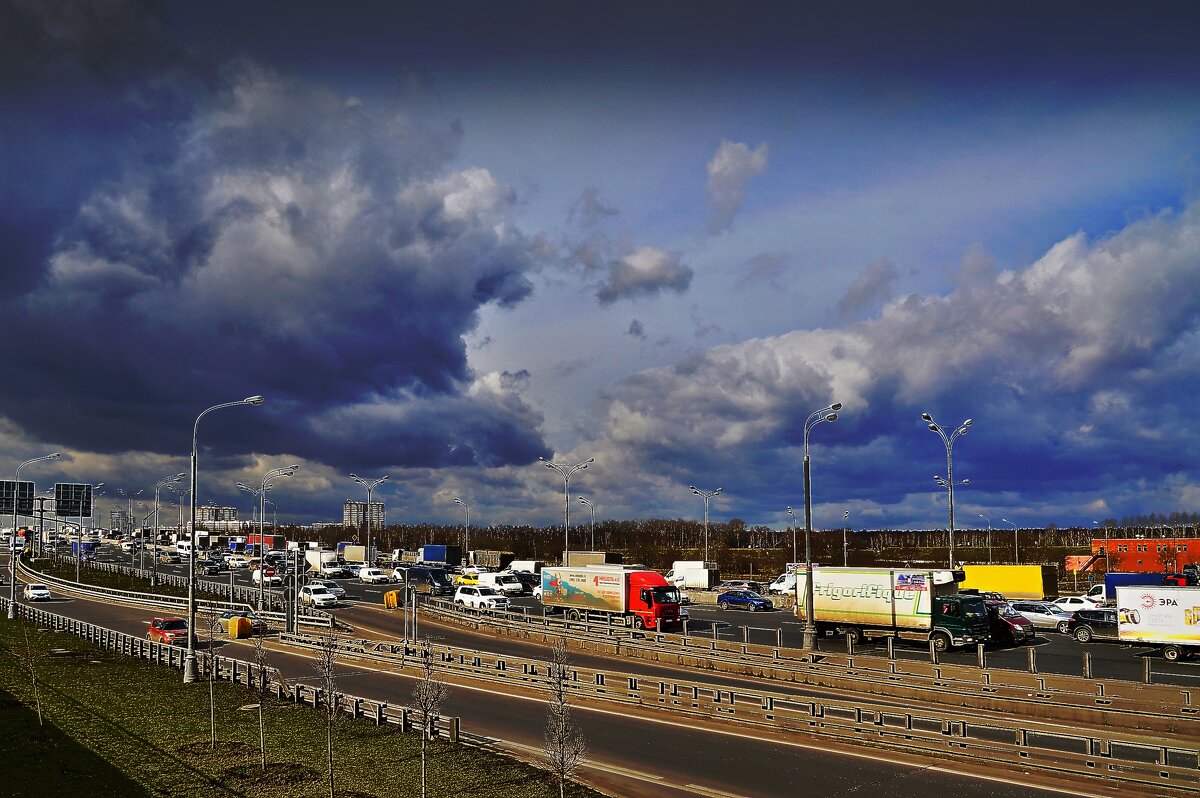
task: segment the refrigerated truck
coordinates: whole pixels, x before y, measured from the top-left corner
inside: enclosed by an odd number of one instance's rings
[[[818,634],[841,634],[856,640],[893,636],[897,638],[932,642],[938,651],[986,642],[990,639],[988,612],[983,599],[978,595],[958,593],[958,584],[963,578],[963,571],[871,568],[816,567],[813,571],[814,619]],[[807,573],[802,570],[797,576],[795,616],[802,622],[807,622]]]
[[[1032,565],[965,565],[961,567],[966,578],[958,585],[960,590],[974,590],[1000,593],[1008,600],[1040,600],[1057,595],[1058,587],[1058,571],[1054,566]]]
[[[709,590],[720,582],[720,573],[715,563],[700,561],[675,561],[665,576],[666,580],[680,588],[689,588],[703,590]]]
[[[1118,641],[1126,643],[1155,646],[1160,650],[1164,658],[1172,662],[1188,658],[1200,652],[1200,588],[1172,586],[1118,586],[1116,590],[1118,625]]]
[[[562,612],[567,619],[609,623],[616,617],[624,624],[641,629],[671,628],[680,624],[680,592],[656,571],[608,565],[592,565],[580,568],[546,567],[541,570],[542,586],[542,603],[550,612]]]

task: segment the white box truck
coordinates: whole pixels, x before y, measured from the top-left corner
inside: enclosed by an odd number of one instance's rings
[[[720,573],[715,563],[700,561],[675,561],[665,576],[666,581],[681,589],[689,589],[708,590],[716,586],[720,581]]]
[[[1177,661],[1189,658],[1200,651],[1200,588],[1172,586],[1121,586],[1116,588],[1118,624],[1118,638],[1120,642],[1156,646],[1167,661]]]

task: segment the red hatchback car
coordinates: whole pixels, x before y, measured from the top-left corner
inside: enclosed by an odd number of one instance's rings
[[[163,618],[153,618],[148,622],[149,626],[146,636],[148,641],[164,643],[170,645],[182,644],[186,642],[187,632],[187,622],[183,619],[175,617],[167,617]]]

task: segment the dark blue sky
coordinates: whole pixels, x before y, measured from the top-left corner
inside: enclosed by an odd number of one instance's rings
[[[278,490],[282,514],[300,520],[336,517],[351,471],[389,473],[390,520],[456,519],[452,496],[469,496],[478,522],[554,520],[558,483],[535,459],[598,459],[577,485],[606,517],[695,515],[689,484],[724,488],[716,513],[782,525],[785,505],[801,503],[798,463],[804,417],[835,399],[847,405],[840,421],[814,430],[816,524],[838,526],[846,508],[858,526],[932,527],[944,523],[945,499],[929,478],[945,469],[942,445],[917,418],[926,409],[946,425],[973,416],[976,426],[956,445],[956,472],[973,480],[958,499],[960,513],[1064,524],[1197,505],[1196,350],[1200,265],[1198,48],[1190,3],[605,4],[586,9],[555,3],[34,3],[0,3],[0,271],[9,380],[0,392],[0,442],[14,463],[59,447],[70,456],[38,477],[144,487],[182,467],[195,414],[209,405],[261,392],[269,403],[206,420],[203,500],[241,501],[232,485],[284,462],[302,461],[302,474]]]

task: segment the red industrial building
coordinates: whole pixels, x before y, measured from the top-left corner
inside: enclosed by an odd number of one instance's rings
[[[1108,545],[1108,570],[1112,572],[1178,572],[1186,565],[1200,563],[1200,538],[1174,538],[1151,537],[1121,538],[1111,537],[1107,540],[1101,538],[1092,540],[1091,549],[1095,562],[1091,567],[1095,570],[1103,570],[1105,566],[1105,546]]]

